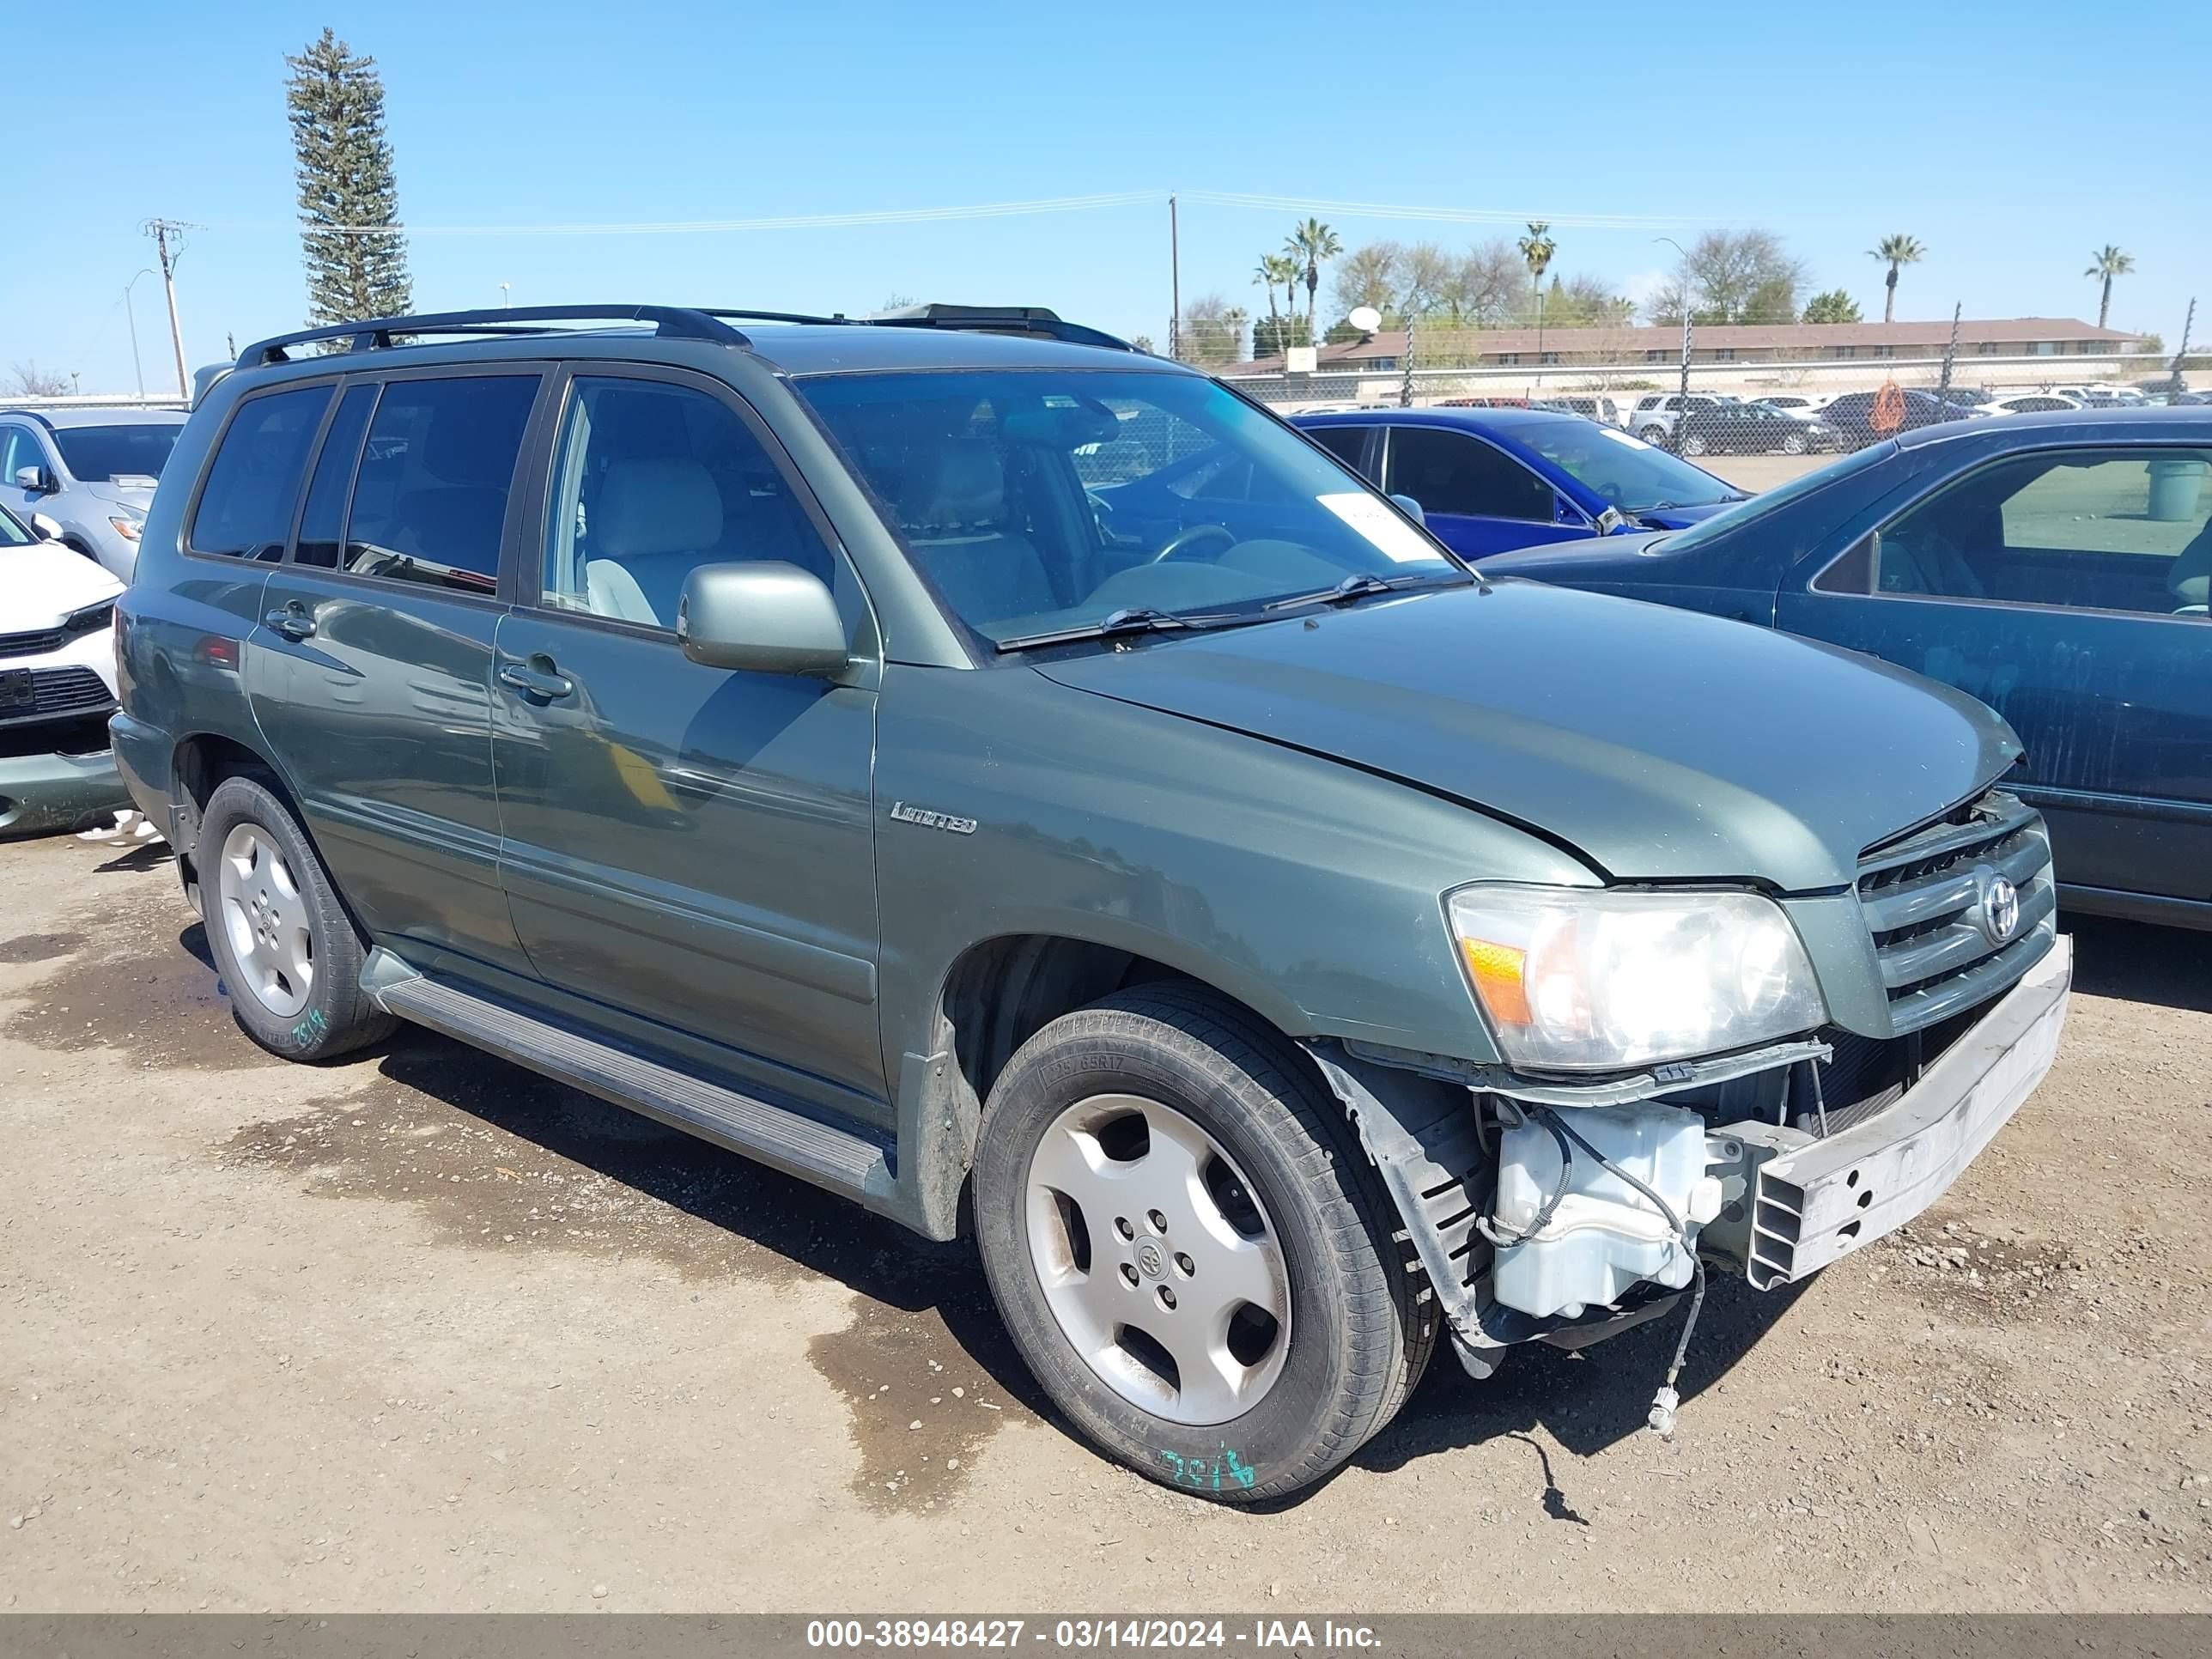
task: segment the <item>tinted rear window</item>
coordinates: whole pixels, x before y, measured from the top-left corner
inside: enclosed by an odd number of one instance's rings
[[[489,595],[495,592],[509,490],[538,382],[535,375],[400,380],[386,385],[368,431],[353,489],[344,540],[344,567],[355,574],[419,582]]]
[[[283,556],[307,455],[332,391],[326,384],[258,396],[240,403],[221,441],[193,518],[188,544],[196,552],[274,562]]]

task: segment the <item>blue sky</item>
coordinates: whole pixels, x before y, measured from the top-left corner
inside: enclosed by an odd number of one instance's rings
[[[1171,189],[1657,221],[1632,228],[1555,227],[1559,271],[1593,271],[1635,293],[1674,258],[1653,236],[1715,225],[1770,228],[1808,263],[1814,287],[1846,286],[1878,318],[1881,269],[1863,252],[1886,231],[1917,234],[1930,255],[1904,276],[1899,315],[2095,315],[2095,285],[2077,275],[2108,240],[2135,253],[2138,273],[2118,285],[2112,321],[2177,340],[2190,295],[2212,301],[2204,101],[2161,70],[2212,55],[2212,12],[2193,0],[2135,0],[2100,7],[1904,3],[1616,6],[1186,4],[728,6],[635,0],[622,7],[325,0],[319,5],[106,1],[41,10],[35,58],[13,63],[14,100],[52,92],[46,113],[10,125],[18,167],[14,245],[0,269],[0,362],[80,374],[83,390],[130,390],[133,371],[121,290],[153,255],[137,225],[150,214],[195,221],[178,288],[190,364],[304,317],[281,60],[328,24],[381,65],[404,218],[422,227],[748,219],[1147,191],[1145,202],[1076,213],[914,224],[647,235],[416,234],[410,250],[418,307],[518,304],[607,298],[865,311],[890,295],[1045,304],[1106,328],[1164,339],[1169,300],[1165,197]],[[1182,287],[1264,307],[1249,273],[1289,227],[1290,212],[1187,202],[1182,216]],[[1348,244],[1386,235],[1465,244],[1504,229],[1329,213]],[[163,384],[167,338],[157,283],[138,283],[135,309],[149,385]]]

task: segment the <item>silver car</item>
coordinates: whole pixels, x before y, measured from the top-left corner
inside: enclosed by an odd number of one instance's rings
[[[110,408],[0,409],[0,502],[27,522],[36,518],[51,521],[60,541],[96,561],[127,583],[135,567],[139,536],[161,471],[187,416],[183,410]]]

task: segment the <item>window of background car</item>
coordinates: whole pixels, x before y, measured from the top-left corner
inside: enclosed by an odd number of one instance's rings
[[[762,442],[728,404],[696,389],[625,377],[577,378],[572,385],[556,459],[543,570],[544,604],[661,629],[673,629],[684,581],[696,566],[721,562],[781,562],[796,565],[833,584],[840,579],[836,560]]]
[[[18,422],[0,426],[0,482],[13,487],[17,471],[26,468],[48,469],[49,462],[35,435],[28,427]]]
[[[344,568],[353,574],[417,582],[489,596],[496,591],[501,543],[512,480],[539,380],[535,376],[430,378],[393,381],[385,386],[370,423],[352,493],[344,538]]]
[[[1384,462],[1388,492],[1413,498],[1429,514],[1455,514],[1548,523],[1555,519],[1557,497],[1553,486],[1521,462],[1479,439],[1461,433],[1431,428],[1393,426]]]
[[[1583,420],[1565,420],[1517,428],[1517,439],[1623,512],[1632,513],[1661,507],[1709,505],[1739,499],[1741,493],[1718,477],[1618,429]]]
[[[2165,615],[2203,607],[2212,565],[2212,450],[2148,447],[2055,452],[2013,456],[1978,469],[1911,507],[1860,543],[1815,581],[1820,591],[1914,595]]]
[[[1352,574],[1465,580],[1464,568],[1335,461],[1223,387],[1197,375],[1163,371],[974,371],[814,375],[797,386],[872,490],[914,562],[951,611],[992,641],[1092,625],[1121,609],[1214,613],[1328,587]]]
[[[1327,449],[1347,466],[1358,471],[1370,428],[1361,426],[1307,428],[1307,434]]]
[[[309,486],[293,555],[294,563],[332,568],[337,564],[347,497],[357,463],[362,436],[379,389],[374,383],[349,386],[327,429]]]
[[[39,539],[12,514],[0,508],[0,546],[16,546],[30,544]]]
[[[111,482],[137,478],[157,481],[182,428],[181,423],[145,422],[108,426],[58,428],[53,436],[66,470],[80,482]]]
[[[331,384],[324,383],[248,398],[239,404],[221,439],[196,508],[187,544],[193,552],[268,561],[281,558],[290,528],[308,453],[333,391]]]

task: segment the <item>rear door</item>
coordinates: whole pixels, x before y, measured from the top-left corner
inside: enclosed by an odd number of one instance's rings
[[[2212,566],[2212,449],[2131,444],[2014,453],[1975,469],[1897,512],[1804,587],[1780,595],[1781,627],[1870,653],[1969,691],[2004,714],[2027,748],[2021,792],[2047,814],[2060,881],[2072,886],[2198,901],[2212,900],[2212,620],[2193,605]]]
[[[1390,425],[1382,465],[1385,492],[1409,497],[1420,503],[1428,529],[1454,550],[1470,556],[1589,536],[1591,529],[1547,479],[1522,462],[1472,434],[1431,427]]]
[[[371,931],[392,938],[415,964],[466,975],[474,963],[527,972],[497,877],[500,826],[492,774],[489,694],[494,635],[504,608],[498,580],[523,438],[547,372],[543,366],[504,365],[349,378],[330,411],[288,558],[270,573],[247,683],[257,715],[342,890]]]
[[[889,1123],[876,1000],[878,939],[872,789],[878,648],[865,595],[803,484],[757,416],[725,387],[677,370],[580,365],[563,397],[540,525],[525,550],[516,609],[500,624],[492,732],[506,848],[503,873],[516,927],[537,971],[549,984],[659,1028],[670,1048],[709,1049],[714,1065],[775,1092],[862,1119]],[[673,630],[684,580],[699,564],[757,561],[792,562],[829,582],[848,621],[857,665],[840,681],[706,667],[684,657]]]

